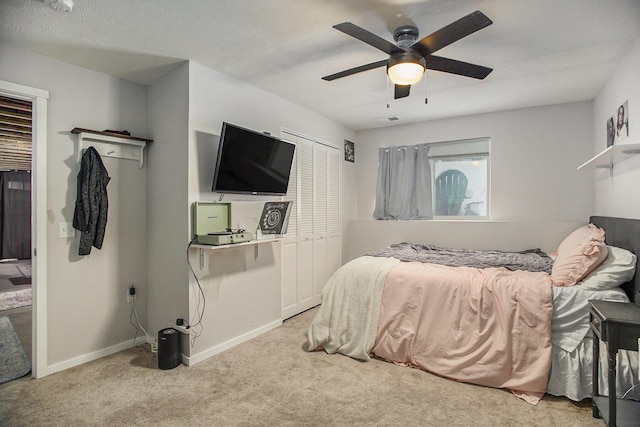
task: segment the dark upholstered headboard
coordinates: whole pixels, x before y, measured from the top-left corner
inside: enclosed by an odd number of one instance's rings
[[[631,219],[597,216],[592,216],[589,221],[600,228],[605,229],[605,242],[607,245],[619,247],[630,251],[636,254],[640,259],[640,220],[636,219]],[[640,305],[640,275],[638,272],[638,267],[636,264],[636,274],[632,280],[622,285],[623,288],[631,300]]]

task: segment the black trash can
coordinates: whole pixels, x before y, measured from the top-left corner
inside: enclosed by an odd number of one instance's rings
[[[170,327],[160,330],[158,333],[158,365],[159,369],[165,370],[174,368],[181,364],[180,339],[180,331]]]

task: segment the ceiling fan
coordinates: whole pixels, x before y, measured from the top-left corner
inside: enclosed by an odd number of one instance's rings
[[[435,70],[483,80],[493,69],[461,61],[433,55],[438,50],[491,24],[491,20],[480,11],[475,11],[444,27],[428,36],[418,40],[419,31],[417,27],[410,25],[403,25],[394,30],[393,35],[396,45],[350,22],[334,25],[333,28],[364,42],[388,54],[389,58],[322,77],[325,81],[330,81],[380,67],[386,66],[388,76],[394,84],[394,99],[404,98],[409,95],[411,85],[418,82],[426,69]]]

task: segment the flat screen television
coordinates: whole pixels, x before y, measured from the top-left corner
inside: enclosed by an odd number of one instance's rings
[[[222,193],[250,194],[257,195],[286,195],[296,145],[267,134],[258,132],[224,122],[222,127],[212,187],[212,191]]]

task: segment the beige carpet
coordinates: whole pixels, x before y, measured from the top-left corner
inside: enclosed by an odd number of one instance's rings
[[[279,328],[191,367],[182,366],[166,371],[157,369],[157,359],[144,350],[135,348],[37,380],[19,379],[0,386],[0,426],[271,426],[426,426],[604,426],[604,421],[592,419],[589,401],[575,403],[563,398],[547,396],[535,407],[513,396],[510,392],[449,381],[419,370],[398,366],[378,360],[362,363],[341,355],[328,355],[323,352],[306,353],[302,350],[307,326],[316,310],[312,310],[288,321]]]

